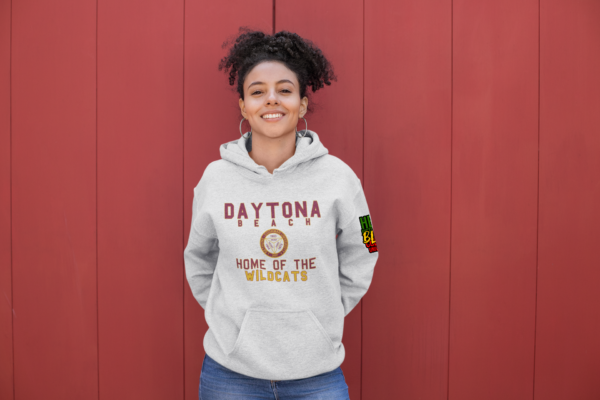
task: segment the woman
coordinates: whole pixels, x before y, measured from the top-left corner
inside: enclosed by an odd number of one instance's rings
[[[189,240],[184,253],[186,276],[193,294],[204,310],[209,328],[204,337],[205,356],[202,367],[199,395],[202,400],[223,399],[348,399],[348,388],[340,366],[346,356],[342,338],[344,317],[355,307],[369,287],[378,255],[368,208],[360,180],[348,165],[328,152],[317,133],[306,129],[298,133],[296,126],[308,110],[307,87],[315,91],[336,79],[331,65],[315,45],[294,33],[284,31],[271,35],[240,28],[240,35],[218,67],[228,72],[230,86],[237,80],[241,115],[249,122],[251,130],[237,139],[220,146],[221,159],[208,164],[194,192],[192,221]]]

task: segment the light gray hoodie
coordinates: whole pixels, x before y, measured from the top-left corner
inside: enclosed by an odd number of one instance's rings
[[[205,352],[223,366],[244,375],[267,380],[302,379],[330,371],[340,366],[346,356],[342,339],[344,318],[357,304],[369,288],[378,256],[371,218],[360,180],[348,165],[328,152],[315,132],[309,130],[304,138],[297,138],[295,154],[271,173],[250,158],[251,138],[247,135],[219,146],[222,159],[209,163],[194,191],[193,207],[190,236],[184,254],[186,276],[194,297],[205,311],[208,328],[203,341]]]

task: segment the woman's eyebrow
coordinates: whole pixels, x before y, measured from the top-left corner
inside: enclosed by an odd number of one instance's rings
[[[287,79],[283,79],[275,83],[277,83],[277,84],[285,82],[289,82],[290,83],[294,86],[295,86],[293,82]],[[257,81],[252,83],[248,86],[248,90],[251,86],[259,84],[264,84],[264,82]]]

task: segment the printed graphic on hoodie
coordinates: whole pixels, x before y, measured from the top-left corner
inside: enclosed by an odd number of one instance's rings
[[[259,203],[251,203],[255,219],[247,225],[250,229],[259,228],[261,206],[265,204],[272,220],[270,223],[272,228],[266,230],[260,234],[259,240],[256,244],[268,259],[242,258],[236,258],[236,268],[243,271],[247,281],[294,282],[304,282],[308,280],[309,271],[317,268],[316,257],[289,260],[282,257],[288,249],[289,242],[283,228],[277,230],[275,220],[276,214],[280,213],[283,217],[288,219],[288,224],[295,227],[310,226],[312,218],[321,218],[321,214],[318,201],[314,200],[309,208],[306,201],[298,202],[285,202],[281,204],[277,202]],[[237,227],[245,227],[244,219],[249,219],[248,212],[252,209],[241,202],[237,208]],[[224,203],[224,219],[236,219],[236,206],[232,203]],[[271,264],[271,270],[267,268]],[[294,220],[294,216],[299,220]]]
[[[286,251],[288,247],[288,240],[285,234],[281,231],[277,229],[270,229],[262,234],[260,241],[260,245],[262,250],[266,255],[270,257],[275,258],[282,256]]]
[[[366,215],[359,218],[359,222],[361,227],[361,231],[363,238],[363,242],[370,253],[377,252],[376,239],[375,241],[373,229],[371,222],[370,215]]]

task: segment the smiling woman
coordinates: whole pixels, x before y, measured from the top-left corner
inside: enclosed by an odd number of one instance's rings
[[[221,160],[209,163],[194,191],[191,231],[184,254],[186,274],[192,293],[205,312],[208,328],[203,341],[205,353],[200,380],[199,396],[203,400],[283,398],[349,400],[348,388],[341,366],[346,354],[342,338],[345,317],[358,303],[369,288],[378,254],[369,211],[360,180],[348,165],[328,152],[317,133],[306,128],[299,134],[296,124],[310,111],[308,87],[314,92],[336,79],[331,64],[313,43],[293,33],[284,31],[271,35],[242,28],[227,56],[221,60],[219,68],[229,72],[229,85],[237,84],[240,112],[250,124],[251,130],[239,138],[220,145]]]
[[[240,96],[239,103],[242,116],[250,123],[252,139],[249,143],[249,155],[257,164],[262,165],[271,173],[295,153],[295,141],[298,121],[310,111],[307,88],[311,87],[313,92],[337,79],[333,71],[333,67],[320,50],[310,40],[304,39],[295,33],[282,31],[271,36],[259,31],[252,31],[242,27],[238,36],[228,55],[220,61],[219,70],[229,71],[229,84],[234,85],[237,76],[237,90]]]

